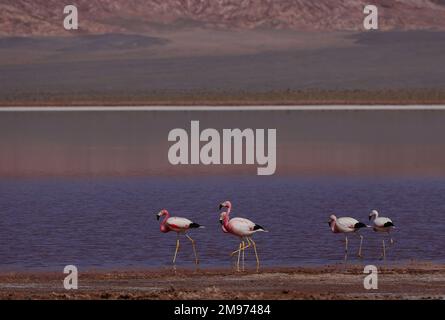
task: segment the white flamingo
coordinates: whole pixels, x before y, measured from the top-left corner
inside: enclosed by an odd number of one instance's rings
[[[251,237],[254,233],[259,232],[267,232],[263,227],[255,223],[248,219],[242,218],[234,218],[230,219],[230,214],[232,206],[231,201],[225,201],[219,205],[219,209],[227,208],[227,212],[222,212],[220,215],[220,223],[222,224],[222,228],[223,232],[232,234],[240,238],[240,243],[238,249],[231,253],[231,257],[238,252],[238,258],[236,266],[238,271],[240,271],[240,256],[242,252],[242,269],[244,272],[244,251],[251,246],[253,246],[256,258],[257,268],[257,272],[259,269],[259,260],[256,247],[256,243]]]
[[[348,238],[347,233],[354,233],[363,228],[367,227],[367,225],[353,218],[349,217],[341,217],[337,218],[335,215],[331,215],[328,222],[332,232],[335,233],[345,233],[345,256],[344,260],[346,265],[348,253]],[[360,240],[360,244],[358,254],[359,257],[362,257],[362,250],[363,236],[359,234]]]
[[[202,228],[204,227],[196,223],[195,223],[188,219],[179,217],[170,217],[169,213],[165,208],[158,213],[156,215],[158,221],[162,216],[166,216],[163,220],[160,225],[160,232],[165,233],[172,231],[176,232],[177,234],[176,248],[173,260],[173,264],[175,264],[176,259],[180,244],[179,239],[179,235],[183,234],[191,241],[195,257],[195,264],[198,266],[199,262],[195,245],[195,240],[190,237],[187,233],[190,229],[197,228]]]
[[[372,227],[375,232],[381,232],[386,233],[389,235],[390,239],[391,246],[394,242],[390,234],[391,230],[395,228],[395,227],[391,219],[386,217],[379,217],[379,214],[377,210],[372,210],[370,214],[369,215],[369,220],[374,222],[373,223]],[[382,257],[386,262],[386,254],[385,239],[382,240],[383,248]]]

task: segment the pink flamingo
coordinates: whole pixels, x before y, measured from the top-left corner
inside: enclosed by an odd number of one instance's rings
[[[361,228],[365,228],[369,226],[353,218],[349,217],[341,217],[337,218],[335,215],[331,215],[328,222],[332,232],[335,233],[345,233],[345,256],[344,260],[346,265],[348,253],[348,240],[347,233],[353,233],[357,232]],[[360,243],[358,255],[360,257],[362,257],[362,250],[363,236],[359,235],[360,239]]]
[[[170,217],[169,213],[165,208],[158,213],[156,215],[158,221],[162,216],[166,216],[163,220],[160,225],[160,232],[166,233],[172,231],[176,232],[177,234],[176,248],[173,260],[173,264],[175,264],[176,259],[180,244],[179,239],[179,235],[183,234],[190,240],[192,244],[195,257],[195,262],[198,266],[199,262],[195,245],[195,240],[190,237],[187,233],[190,229],[197,228],[205,228],[197,223],[195,223],[188,219],[179,217]]]
[[[242,252],[242,269],[244,272],[244,251],[251,246],[253,246],[256,258],[257,268],[257,272],[259,269],[259,260],[256,247],[256,242],[250,237],[255,233],[260,231],[267,232],[263,227],[247,219],[243,218],[234,218],[230,219],[230,214],[232,206],[230,201],[225,201],[219,205],[219,209],[227,208],[227,212],[222,212],[220,215],[220,223],[222,224],[222,228],[223,232],[232,234],[240,238],[240,243],[238,249],[231,253],[231,257],[238,252],[238,258],[236,266],[238,271],[240,271],[240,256]]]

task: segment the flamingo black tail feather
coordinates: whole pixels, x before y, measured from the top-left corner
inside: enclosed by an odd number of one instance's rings
[[[268,232],[266,229],[261,226],[257,224],[256,223],[253,229],[255,232],[256,230],[261,231]]]
[[[189,228],[203,228],[205,227],[197,223],[191,223],[189,226]]]
[[[367,225],[361,222],[359,222],[354,225],[354,229],[365,228],[367,227]]]

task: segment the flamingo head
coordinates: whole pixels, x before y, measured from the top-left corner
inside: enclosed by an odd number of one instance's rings
[[[227,214],[227,212],[222,212],[220,215],[220,220],[219,218],[220,224],[222,224],[224,223],[224,220]]]
[[[374,219],[378,217],[378,211],[376,210],[372,210],[370,214],[369,215],[369,219],[371,222],[372,218],[374,218]]]
[[[328,223],[330,227],[331,223],[337,220],[337,218],[333,213],[329,218],[329,219]]]
[[[231,208],[231,202],[229,201],[226,201],[222,202],[219,206],[219,210],[221,210],[223,208]]]
[[[162,209],[164,210],[159,211],[156,215],[157,220],[161,219],[159,218],[168,214],[168,211],[166,209]]]

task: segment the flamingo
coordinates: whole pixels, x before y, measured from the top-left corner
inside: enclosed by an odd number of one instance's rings
[[[160,232],[165,233],[172,231],[176,232],[177,234],[176,248],[173,260],[173,264],[175,264],[177,255],[179,248],[180,243],[179,240],[179,235],[183,234],[191,241],[194,253],[195,259],[195,264],[198,266],[199,262],[195,245],[195,240],[190,237],[187,233],[190,229],[197,228],[205,228],[197,223],[195,223],[188,219],[179,217],[170,217],[169,213],[165,208],[158,213],[156,215],[158,221],[163,215],[165,217],[162,221],[160,225]]]
[[[257,271],[259,270],[259,259],[256,247],[256,243],[251,237],[254,233],[259,232],[269,232],[261,226],[255,223],[250,220],[243,218],[234,218],[230,219],[230,214],[232,206],[231,201],[225,201],[219,205],[219,209],[227,208],[227,212],[222,212],[220,215],[220,223],[221,223],[223,232],[232,234],[240,238],[239,248],[231,253],[231,257],[238,252],[238,258],[236,266],[239,273],[240,269],[240,256],[242,252],[242,269],[244,272],[244,250],[252,246],[253,246],[255,254]]]
[[[333,213],[330,217],[328,222],[332,232],[335,233],[345,233],[345,256],[344,260],[346,265],[347,260],[348,250],[348,238],[347,233],[353,233],[357,232],[360,228],[368,227],[367,225],[353,218],[349,217],[341,217],[337,218]],[[362,257],[362,250],[363,236],[359,234],[360,240],[360,244],[358,254],[359,257]]]
[[[391,236],[390,235],[390,231],[395,227],[391,219],[390,219],[386,217],[379,217],[379,214],[377,210],[372,210],[370,214],[369,215],[369,221],[373,220],[373,223],[372,227],[375,232],[387,232],[390,237],[390,244],[392,245],[394,242]],[[383,249],[382,256],[381,256],[384,260],[385,261],[386,260],[386,256],[385,239],[382,240],[383,245]]]

